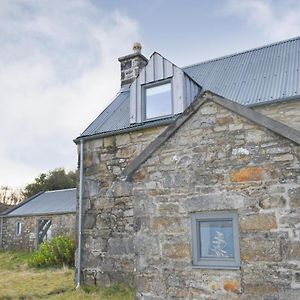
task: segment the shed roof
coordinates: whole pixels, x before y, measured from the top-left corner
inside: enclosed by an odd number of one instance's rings
[[[278,101],[286,101],[300,97],[300,36],[292,39],[287,40],[242,52],[207,61],[182,68],[184,72],[199,84],[203,90],[209,90],[223,97],[243,105],[249,106],[275,102]],[[129,87],[120,91],[112,102],[91,124],[82,134],[80,137],[87,137],[102,134],[112,134],[121,130],[146,126],[142,123],[140,124],[130,125],[130,96]],[[160,119],[156,123],[151,125],[159,125]]]
[[[74,213],[76,212],[76,187],[71,189],[67,189],[43,192],[36,195],[24,201],[14,208],[5,214],[6,217],[15,216],[23,216],[36,215],[51,214]]]

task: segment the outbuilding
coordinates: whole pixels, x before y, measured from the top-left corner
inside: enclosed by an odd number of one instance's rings
[[[0,217],[1,221],[0,242],[0,249],[7,250],[33,250],[37,248],[39,244],[58,235],[67,235],[75,239],[76,203],[76,188],[67,189],[41,192],[24,201],[15,207],[3,213]]]

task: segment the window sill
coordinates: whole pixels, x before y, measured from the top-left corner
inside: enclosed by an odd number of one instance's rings
[[[212,266],[208,265],[192,265],[192,269],[211,269],[228,270],[240,270],[241,268],[241,266],[216,266],[210,265]]]

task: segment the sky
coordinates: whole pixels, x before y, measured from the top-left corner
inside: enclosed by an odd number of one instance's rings
[[[73,141],[111,101],[120,88],[120,69],[118,57],[132,53],[132,44],[137,41],[142,42],[142,53],[148,58],[155,50],[180,67],[297,36],[300,31],[300,1],[296,0],[162,0],[141,1],[117,0],[0,0],[0,186],[21,187],[31,182],[41,173],[60,167],[75,171],[77,164],[77,149]]]

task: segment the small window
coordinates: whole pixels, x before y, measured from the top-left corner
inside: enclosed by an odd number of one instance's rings
[[[17,221],[16,224],[16,236],[20,236],[22,232],[22,223],[19,221]]]
[[[238,268],[240,265],[239,240],[238,227],[238,220],[236,212],[221,212],[219,213],[197,213],[192,215],[192,228],[193,260],[193,266],[212,268]]]
[[[145,119],[151,119],[169,115],[171,115],[173,111],[172,108],[172,97],[171,82],[167,82],[159,85],[146,86],[144,95],[145,99],[144,104],[145,114]]]

